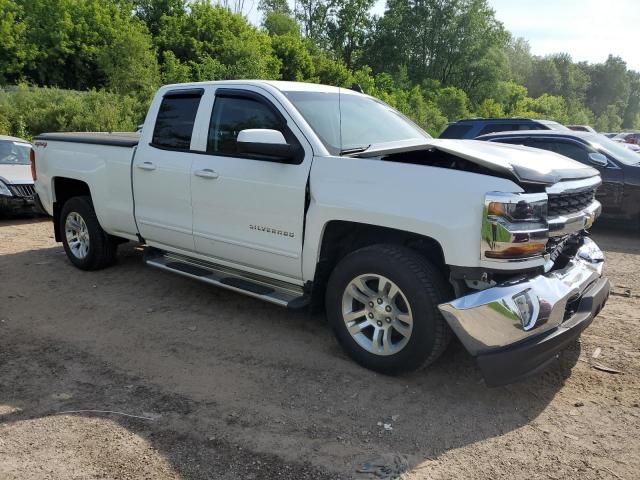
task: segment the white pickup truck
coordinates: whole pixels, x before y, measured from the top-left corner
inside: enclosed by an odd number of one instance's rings
[[[528,148],[471,141],[436,140],[386,104],[356,91],[312,84],[260,81],[225,81],[164,86],[157,92],[140,134],[47,133],[35,137],[36,194],[54,222],[55,238],[63,243],[70,261],[80,269],[95,270],[114,264],[119,243],[136,240],[146,247],[144,261],[152,266],[292,308],[324,304],[329,321],[346,353],[365,367],[388,373],[402,372],[436,361],[454,334],[476,359],[488,385],[506,384],[543,369],[592,322],[609,297],[609,283],[602,273],[604,256],[586,232],[601,211],[594,194],[601,181],[596,170],[553,153]]]

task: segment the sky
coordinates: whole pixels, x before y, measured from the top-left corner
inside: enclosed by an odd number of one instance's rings
[[[549,54],[563,52],[569,53],[575,61],[587,61],[591,63],[600,63],[605,61],[609,53],[622,57],[627,63],[629,68],[640,71],[640,0],[488,0],[495,11],[497,17],[514,36],[525,38],[530,44],[532,53],[543,56]],[[372,11],[380,16],[384,12],[385,0],[378,0]],[[258,23],[258,14],[255,10],[248,15],[253,22]]]

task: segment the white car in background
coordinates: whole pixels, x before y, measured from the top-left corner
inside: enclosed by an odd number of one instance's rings
[[[7,136],[0,136],[0,214],[33,211],[36,205],[35,198],[34,182],[31,172],[30,160],[31,144],[27,141],[19,138]]]

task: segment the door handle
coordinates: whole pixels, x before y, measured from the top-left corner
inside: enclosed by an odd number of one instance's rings
[[[211,169],[201,169],[203,170],[198,170],[194,172],[195,175],[202,178],[209,179],[216,179],[220,176],[219,175],[218,173]]]
[[[151,171],[156,169],[155,163],[154,165],[153,163],[147,161],[140,164],[137,164],[137,168],[144,170]]]

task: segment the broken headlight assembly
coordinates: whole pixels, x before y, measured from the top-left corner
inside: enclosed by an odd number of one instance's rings
[[[549,234],[547,219],[547,195],[543,193],[528,194],[492,192],[486,195],[483,212],[482,229],[482,258],[486,260],[509,261],[521,261],[543,256],[545,251]]]

